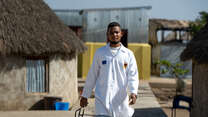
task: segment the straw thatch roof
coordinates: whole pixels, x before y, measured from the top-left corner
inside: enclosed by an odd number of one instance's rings
[[[153,19],[155,18],[149,20],[150,26],[152,26],[158,29],[169,30],[187,30],[189,27],[190,22],[188,21],[178,20],[174,20],[160,19]]]
[[[0,3],[0,55],[8,55],[39,56],[53,54],[69,55],[73,53],[79,53],[84,51],[86,47],[84,45],[78,38],[73,31],[63,24],[48,6],[41,0],[1,0]]]
[[[184,60],[192,59],[198,62],[199,63],[208,63],[208,24],[206,24],[205,27],[202,28],[194,37],[187,46],[185,50],[182,52],[181,56],[181,60],[186,61]]]

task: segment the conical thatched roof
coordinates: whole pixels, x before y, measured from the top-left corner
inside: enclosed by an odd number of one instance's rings
[[[182,52],[181,56],[181,60],[185,60],[192,59],[198,62],[199,63],[208,63],[208,24],[206,24],[205,27],[202,28],[190,42],[187,46],[185,50]]]
[[[80,41],[73,31],[62,23],[49,7],[41,0],[0,0],[0,55],[21,55],[26,56],[30,55],[37,56],[53,54],[58,54],[69,55],[73,53],[78,53],[84,51],[85,49],[84,43]]]

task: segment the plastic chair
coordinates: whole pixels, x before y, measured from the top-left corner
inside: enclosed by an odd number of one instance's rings
[[[181,95],[177,95],[174,97],[172,110],[171,117],[174,117],[172,116],[176,117],[176,110],[177,108],[184,109],[188,110],[190,112],[191,111],[192,103],[192,98],[185,96]],[[187,107],[188,106],[184,106],[180,105],[181,100],[182,101],[186,102],[190,105]]]

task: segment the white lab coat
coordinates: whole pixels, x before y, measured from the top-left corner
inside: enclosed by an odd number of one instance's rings
[[[133,115],[134,111],[133,109],[129,107],[128,100],[129,100],[127,92],[127,88],[131,94],[132,93],[137,94],[139,81],[138,78],[138,71],[136,61],[132,51],[126,48],[121,44],[121,47],[116,55],[113,55],[110,50],[110,44],[108,43],[107,45],[98,49],[95,54],[94,57],[93,63],[88,74],[85,85],[83,91],[82,96],[87,98],[90,97],[92,91],[95,86],[95,109],[96,115],[108,115],[114,117],[130,117]]]

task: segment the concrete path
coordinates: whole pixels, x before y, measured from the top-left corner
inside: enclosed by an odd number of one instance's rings
[[[135,112],[134,117],[167,117],[167,115],[165,114],[157,101],[157,100],[151,89],[151,87],[150,87],[148,82],[146,81],[140,81],[140,85],[139,87],[137,103],[134,105],[133,106],[134,110],[135,108]]]
[[[140,83],[138,96],[137,103],[131,107],[135,108],[135,112],[134,117],[167,117],[167,115],[163,112],[152,91],[149,85],[148,81],[144,81],[140,80]],[[0,111],[0,117],[75,117],[75,110],[79,108],[79,102],[77,102],[77,106],[76,104],[71,111],[5,111],[7,112]],[[89,106],[85,108],[85,116],[83,117],[93,117],[94,113],[94,98],[90,98],[89,101]]]

